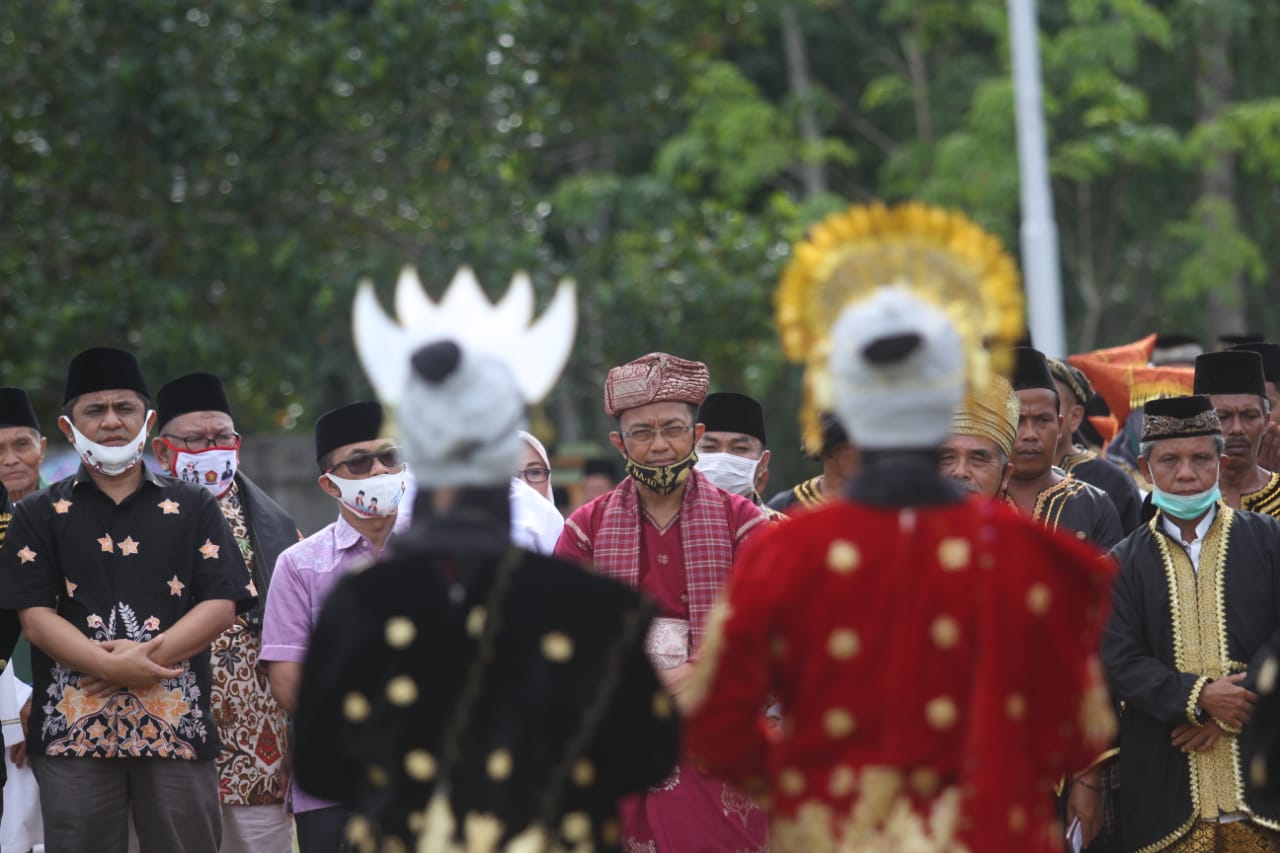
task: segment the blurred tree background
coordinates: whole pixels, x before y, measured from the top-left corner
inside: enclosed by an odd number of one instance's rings
[[[46,419],[57,409],[66,359],[85,345],[118,344],[137,351],[153,386],[188,370],[211,369],[228,380],[243,430],[302,430],[324,409],[370,393],[353,355],[348,315],[358,279],[373,278],[386,306],[400,265],[411,262],[437,297],[460,263],[472,264],[492,297],[502,294],[514,269],[528,269],[544,303],[562,275],[578,280],[581,318],[574,360],[539,421],[557,440],[601,439],[608,428],[598,401],[606,368],[656,348],[708,361],[716,389],[748,391],[767,403],[779,486],[795,475],[797,372],[781,361],[772,325],[770,296],[791,244],[816,218],[851,201],[919,199],[960,208],[1018,248],[1017,168],[1004,0],[646,0],[609,4],[572,0],[238,0],[109,4],[58,0],[8,0],[0,14],[0,377],[32,390]],[[1040,5],[1046,100],[1070,342],[1075,350],[1136,339],[1149,331],[1280,333],[1274,272],[1280,268],[1276,179],[1280,174],[1280,85],[1265,47],[1280,37],[1280,5],[1216,0],[1064,0]]]

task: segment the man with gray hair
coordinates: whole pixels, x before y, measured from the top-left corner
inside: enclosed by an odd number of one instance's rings
[[[1114,699],[1123,702],[1118,807],[1125,849],[1280,851],[1280,794],[1245,790],[1242,755],[1251,755],[1264,735],[1252,721],[1259,671],[1269,653],[1280,601],[1280,522],[1261,514],[1234,510],[1221,500],[1219,473],[1225,442],[1213,402],[1206,396],[1181,396],[1150,401],[1144,406],[1139,465],[1151,485],[1156,515],[1112,550],[1122,569],[1113,589],[1113,612],[1102,644],[1103,662]]]

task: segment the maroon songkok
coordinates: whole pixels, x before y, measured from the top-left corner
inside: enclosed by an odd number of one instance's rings
[[[708,391],[709,373],[704,363],[679,358],[665,353],[651,353],[628,363],[611,369],[606,380],[604,398],[605,411],[611,417],[616,417],[626,410],[656,402],[682,402],[697,406],[701,405]]]

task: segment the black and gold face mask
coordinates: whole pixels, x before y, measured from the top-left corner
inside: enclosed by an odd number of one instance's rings
[[[682,460],[662,466],[646,466],[628,457],[624,467],[626,473],[639,484],[661,495],[670,494],[686,481],[698,458],[696,452],[692,452]]]

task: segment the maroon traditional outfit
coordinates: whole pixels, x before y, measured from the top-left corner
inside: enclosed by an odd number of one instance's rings
[[[696,660],[711,610],[739,546],[750,533],[768,526],[760,510],[747,499],[718,490],[694,470],[689,476],[680,515],[662,529],[640,508],[636,484],[628,478],[612,491],[578,509],[568,519],[554,554],[593,566],[602,573],[647,593],[658,602],[663,619],[688,623],[688,660]],[[665,782],[622,802],[621,815],[624,850],[676,851],[693,849],[762,851],[767,848],[767,816],[749,797],[695,765],[684,755]],[[763,719],[763,700],[755,711]],[[658,622],[672,629],[673,622]]]

